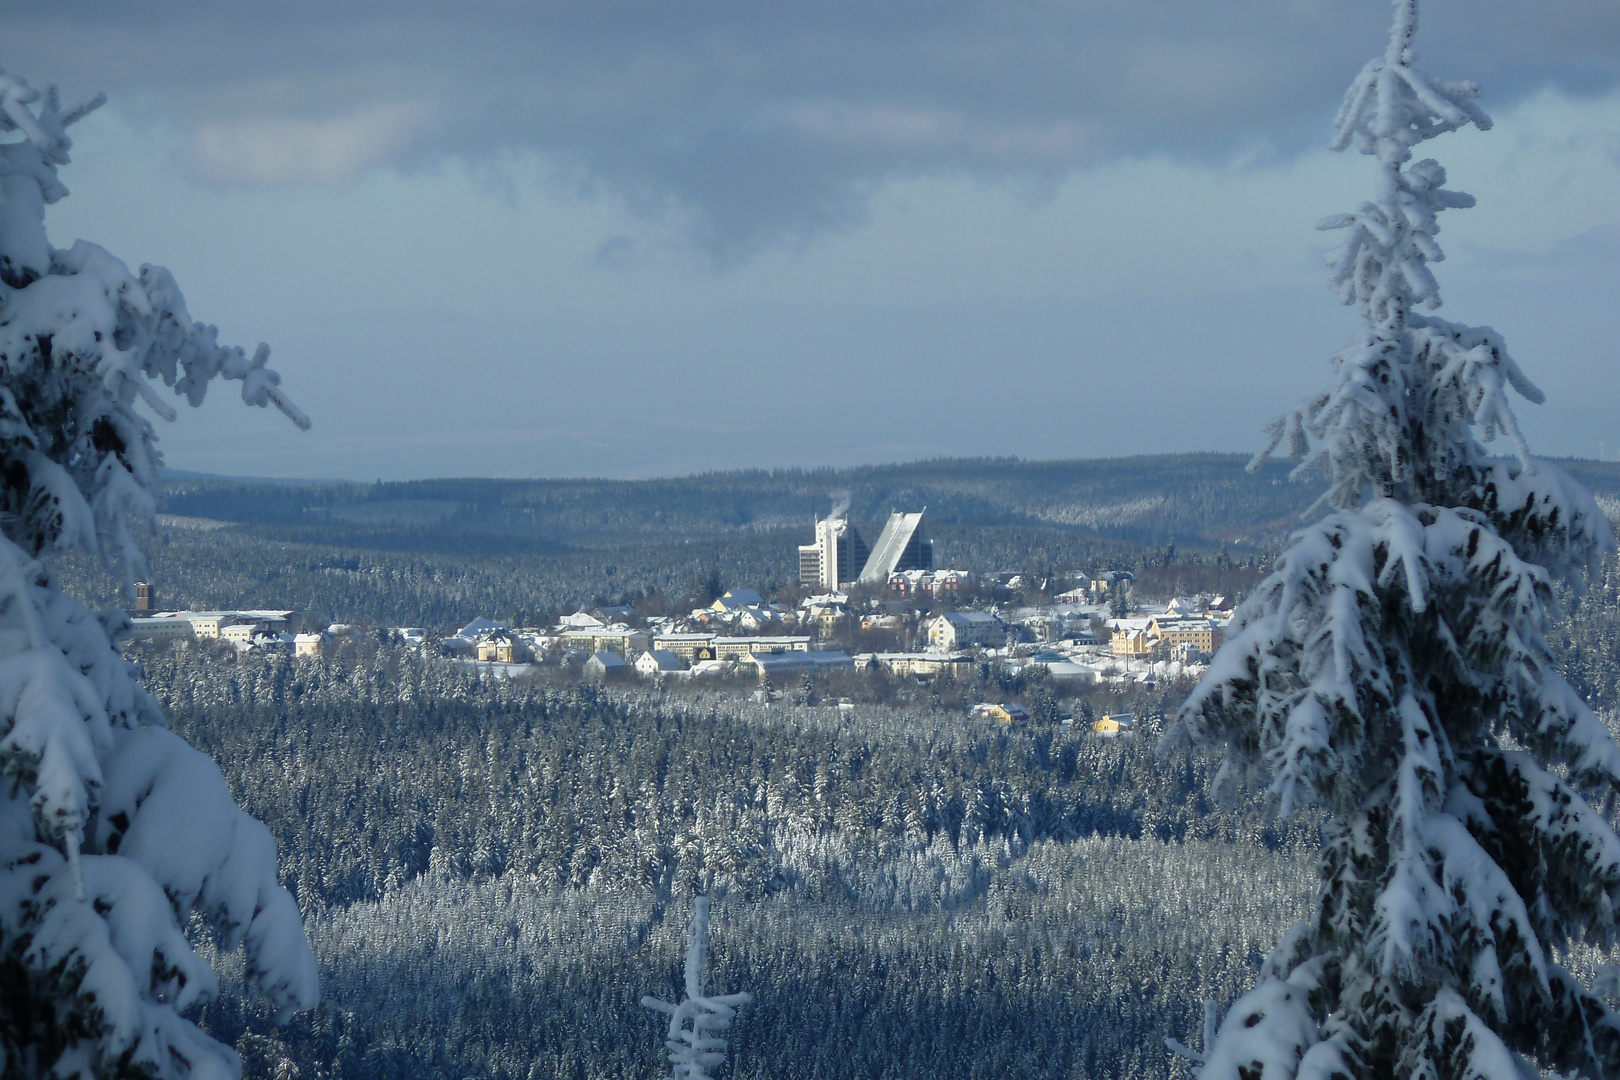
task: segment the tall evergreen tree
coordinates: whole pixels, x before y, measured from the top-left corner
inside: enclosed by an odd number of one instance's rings
[[[1397,0],[1389,47],[1354,80],[1337,119],[1336,150],[1355,145],[1378,162],[1373,199],[1320,225],[1346,234],[1330,259],[1332,283],[1365,322],[1334,362],[1335,385],[1275,422],[1263,458],[1282,444],[1301,461],[1295,473],[1326,472],[1325,518],[1295,535],[1273,572],[1240,611],[1236,632],[1180,714],[1167,740],[1226,747],[1218,786],[1251,780],[1265,786],[1283,814],[1310,800],[1327,810],[1316,916],[1292,928],[1266,961],[1257,986],[1232,1006],[1202,1069],[1203,1078],[1458,1077],[1521,1080],[1538,1066],[1595,1077],[1620,1075],[1620,1019],[1557,961],[1570,942],[1612,943],[1620,897],[1620,842],[1591,801],[1620,789],[1620,754],[1605,727],[1553,669],[1544,637],[1555,577],[1578,577],[1612,542],[1608,523],[1586,491],[1529,454],[1506,393],[1542,401],[1493,330],[1448,322],[1416,310],[1439,307],[1437,212],[1473,205],[1472,197],[1444,189],[1445,171],[1434,160],[1411,161],[1416,145],[1469,124],[1488,129],[1475,84],[1434,79],[1413,67],[1417,0]],[[1504,435],[1512,455],[1493,458],[1483,444]]]
[[[207,926],[220,949],[244,949],[248,979],[285,1016],[316,1003],[316,972],[296,904],[278,883],[275,845],[266,828],[238,810],[215,764],[165,729],[164,717],[110,642],[128,625],[122,611],[94,613],[65,595],[37,557],[48,548],[85,548],[132,575],[139,572],[138,526],[151,523],[158,455],[152,426],[137,409],[137,400],[167,420],[176,415],[151,382],[158,379],[197,405],[215,377],[239,380],[248,404],[275,404],[302,427],[309,421],[281,394],[262,345],[254,356],[217,344],[215,328],[192,321],[168,271],[145,265],[135,274],[105,250],[82,240],[66,251],[51,247],[44,226],[45,207],[67,194],[56,171],[69,160],[66,128],[101,103],[101,98],[64,111],[53,86],[43,93],[0,72],[0,762],[7,784],[0,792],[0,1077],[228,1078],[241,1072],[236,1054],[201,1031],[187,1016],[217,993],[217,977],[185,936],[188,925]]]

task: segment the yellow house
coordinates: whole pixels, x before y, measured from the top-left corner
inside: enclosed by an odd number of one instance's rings
[[[974,707],[973,712],[975,716],[1001,724],[1027,723],[1031,718],[1029,710],[1021,705],[1013,703],[996,704],[986,703]]]
[[[523,642],[506,633],[496,633],[479,642],[477,655],[480,662],[490,662],[512,664],[526,663],[530,660],[529,651]]]
[[[1145,657],[1153,651],[1157,643],[1146,628],[1128,627],[1116,627],[1111,634],[1111,646],[1112,654],[1117,657],[1134,658]]]
[[[1092,733],[1107,737],[1116,737],[1120,735],[1133,733],[1134,727],[1134,716],[1128,714],[1107,714],[1092,723]]]

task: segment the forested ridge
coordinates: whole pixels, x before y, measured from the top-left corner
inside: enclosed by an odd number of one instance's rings
[[[649,533],[682,538],[717,533],[802,529],[845,498],[857,522],[878,522],[894,508],[928,508],[930,520],[946,526],[1059,525],[1134,544],[1231,539],[1226,533],[1261,534],[1287,525],[1311,501],[1305,489],[1286,483],[1287,466],[1272,463],[1250,476],[1241,456],[1208,454],[1042,462],[1006,459],[948,459],[849,469],[742,470],[654,480],[560,479],[451,479],[360,484],[258,483],[215,478],[171,477],[164,486],[161,509],[169,514],[251,524],[301,538],[425,534],[451,524],[463,537],[525,537],[549,543],[612,544]]]
[[[739,470],[665,479],[450,479],[368,483],[272,482],[175,475],[164,481],[159,506],[164,514],[257,526],[260,534],[304,541],[425,548],[435,535],[456,537],[464,547],[527,544],[530,552],[557,545],[619,546],[632,537],[700,538],[708,535],[807,529],[811,518],[846,500],[856,523],[878,523],[893,509],[927,507],[931,525],[972,527],[1051,526],[1077,530],[1095,540],[1147,545],[1267,544],[1291,532],[1318,492],[1310,485],[1289,482],[1289,463],[1269,460],[1250,474],[1245,455],[1184,454],[1121,458],[1031,462],[1014,458],[946,459],[848,469]],[[1620,464],[1573,460],[1558,464],[1602,498],[1620,497]]]

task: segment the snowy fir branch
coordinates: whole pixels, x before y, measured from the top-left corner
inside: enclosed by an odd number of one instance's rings
[[[0,131],[18,132],[23,138],[0,144],[0,425],[0,452],[15,464],[0,487],[0,528],[30,553],[52,545],[84,547],[122,568],[130,580],[144,572],[144,558],[131,527],[150,523],[154,508],[149,494],[161,462],[152,425],[135,409],[137,400],[166,422],[177,414],[152,385],[158,379],[196,407],[215,378],[240,382],[245,404],[276,407],[304,430],[311,421],[283,391],[262,343],[251,356],[239,347],[219,345],[217,328],[192,320],[174,278],[162,267],[142,266],[136,274],[103,248],[81,240],[65,251],[50,246],[44,223],[45,208],[69,194],[57,175],[72,146],[65,129],[101,104],[101,95],[64,112],[54,86],[41,94],[15,76],[0,73]]]
[[[1199,1071],[1207,1080],[1400,1076],[1519,1080],[1543,1067],[1593,1077],[1620,1076],[1620,1018],[1557,963],[1571,942],[1613,943],[1620,896],[1620,841],[1590,801],[1620,792],[1620,750],[1601,721],[1554,669],[1546,637],[1557,579],[1577,581],[1614,544],[1607,519],[1581,487],[1530,454],[1508,395],[1542,401],[1495,332],[1417,313],[1438,306],[1439,211],[1472,206],[1472,197],[1445,189],[1446,173],[1434,160],[1411,161],[1416,145],[1469,124],[1488,129],[1475,84],[1437,80],[1415,69],[1416,0],[1397,0],[1388,49],[1359,73],[1338,116],[1334,149],[1354,147],[1378,159],[1376,194],[1359,208],[1321,223],[1346,235],[1329,259],[1331,285],[1361,310],[1364,325],[1332,361],[1336,383],[1272,424],[1260,459],[1282,446],[1300,462],[1294,474],[1326,473],[1328,515],[1299,533],[1237,616],[1235,631],[1179,714],[1164,743],[1225,746],[1218,785],[1261,787],[1283,815],[1309,804],[1327,809],[1317,915],[1291,932],[1267,961],[1258,985],[1231,1007]],[[1485,450],[1500,435],[1512,448],[1505,460]]]
[[[665,1043],[671,1065],[670,1080],[710,1080],[710,1070],[725,1062],[726,1041],[723,1037],[740,1008],[753,1000],[750,995],[742,992],[726,995],[706,994],[707,940],[710,899],[704,895],[694,897],[694,911],[689,930],[684,972],[685,999],[675,1005],[646,995],[641,1000],[642,1006],[670,1016]]]
[[[100,95],[64,111],[54,86],[40,93],[15,76],[0,73],[0,132],[20,136],[0,144],[0,768],[8,782],[0,801],[0,1073],[8,1077],[232,1078],[241,1075],[237,1055],[186,1017],[218,994],[218,980],[186,936],[187,925],[204,925],[220,949],[242,949],[250,982],[283,1018],[316,1004],[316,969],[296,903],[278,881],[275,845],[266,828],[238,809],[215,763],[166,730],[164,716],[111,643],[128,628],[122,611],[94,613],[64,594],[36,556],[47,548],[84,548],[133,577],[144,564],[136,534],[152,521],[159,455],[152,426],[136,409],[137,400],[166,421],[177,414],[152,386],[159,379],[196,405],[215,377],[241,381],[246,403],[277,406],[302,428],[309,420],[282,394],[263,345],[250,359],[240,348],[219,346],[215,328],[192,321],[168,271],[144,265],[136,275],[103,249],[82,240],[66,251],[50,247],[44,227],[44,208],[68,194],[56,174],[72,146],[65,129],[103,103]]]

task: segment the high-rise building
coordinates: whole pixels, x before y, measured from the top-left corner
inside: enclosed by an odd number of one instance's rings
[[[861,583],[887,583],[891,575],[898,571],[934,569],[932,543],[923,530],[924,512],[908,513],[895,512],[890,515],[858,578]]]
[[[815,521],[815,540],[813,544],[799,546],[800,585],[825,591],[835,591],[842,585],[854,582],[869,558],[869,548],[847,518],[829,518]]]

